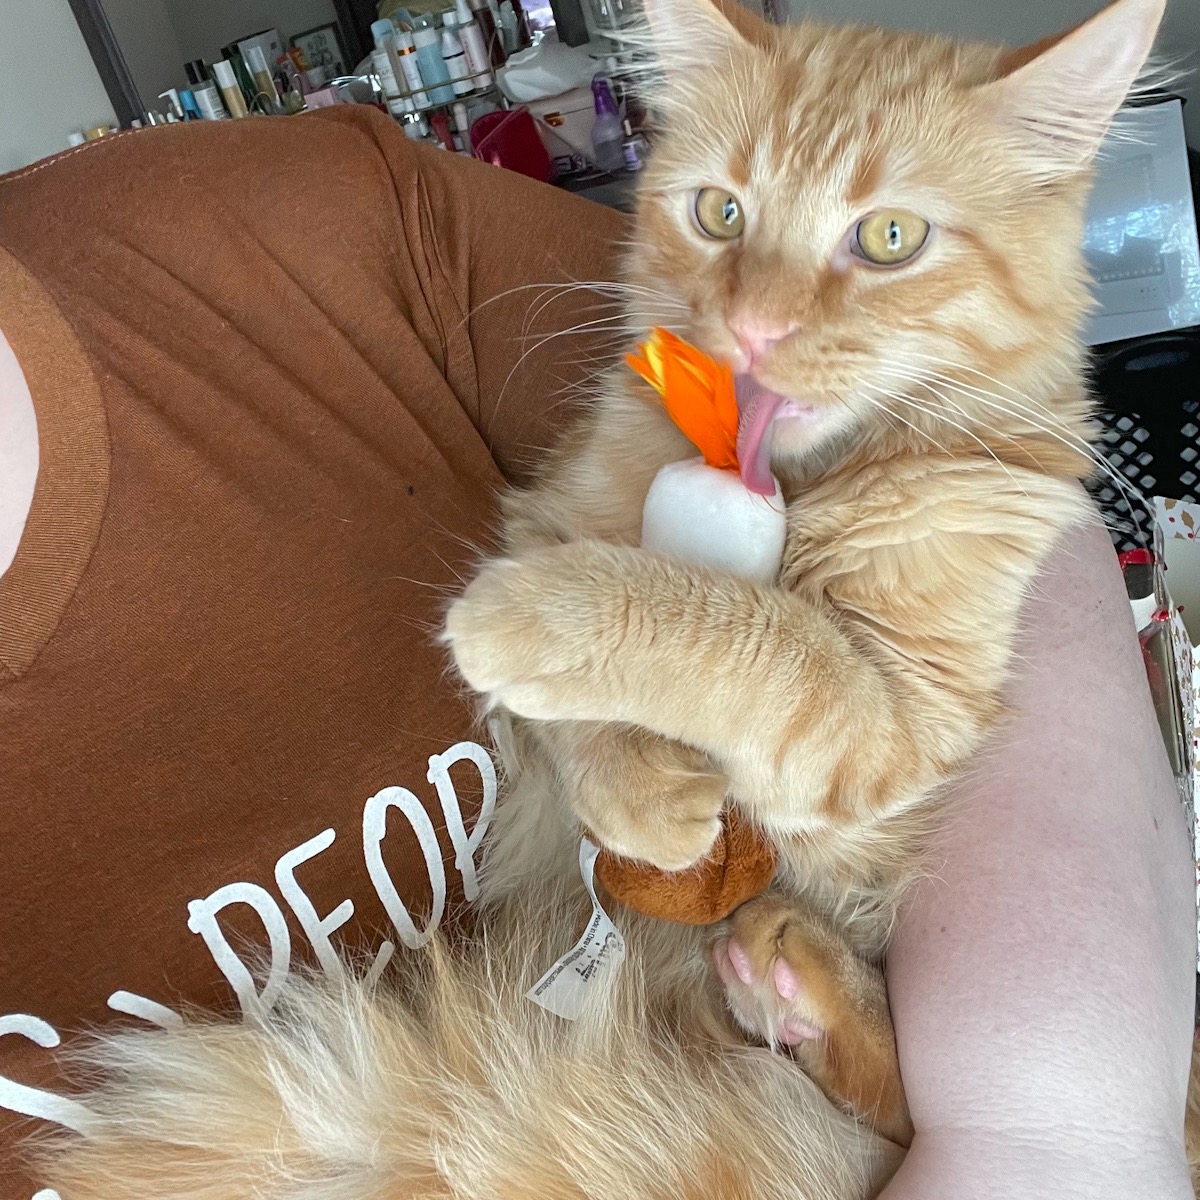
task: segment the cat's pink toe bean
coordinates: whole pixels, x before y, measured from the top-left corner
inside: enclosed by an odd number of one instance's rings
[[[753,986],[755,979],[753,966],[750,957],[735,939],[730,939],[727,945],[726,952],[737,976],[745,986]]]
[[[800,981],[792,967],[782,958],[776,958],[773,969],[773,977],[776,990],[781,998],[788,1000],[794,999],[800,991]]]
[[[714,944],[712,952],[715,966],[719,977],[724,985],[728,987],[738,978],[730,959],[727,940],[719,940]]]
[[[815,1026],[792,1017],[785,1017],[781,1024],[778,1035],[778,1040],[787,1045],[794,1045],[806,1041],[818,1040],[822,1035],[822,1031]]]

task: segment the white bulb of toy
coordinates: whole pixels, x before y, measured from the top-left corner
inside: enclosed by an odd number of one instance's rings
[[[780,573],[786,536],[786,508],[777,479],[773,496],[764,496],[749,492],[737,472],[708,466],[702,458],[668,464],[659,471],[648,492],[643,510],[642,547],[763,584],[775,584]]]

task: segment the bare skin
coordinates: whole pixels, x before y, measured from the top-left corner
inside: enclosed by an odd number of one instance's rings
[[[30,508],[38,469],[39,453],[37,425],[29,390],[15,356],[5,336],[0,331],[0,576],[11,566]]]
[[[787,897],[769,894],[742,907],[714,952],[734,1017],[754,1037],[790,1048],[831,1099],[912,1152],[883,1199],[946,1197],[1191,1197],[1182,1141],[1194,998],[1195,924],[1190,846],[1152,708],[1120,575],[1106,533],[1096,526],[1076,533],[1044,574],[1025,608],[1013,701],[1018,717],[995,739],[950,803],[951,819],[932,860],[936,877],[916,890],[888,955],[895,1040],[882,978],[836,928]]]
[[[1019,716],[958,791],[960,814],[941,837],[938,876],[915,890],[888,954],[888,984],[903,1077],[916,1133],[911,1153],[882,1200],[992,1200],[1087,1197],[1091,1200],[1192,1200],[1181,1138],[1194,1014],[1196,935],[1191,849],[1154,718],[1122,582],[1104,530],[1080,531],[1047,570],[1024,612],[1018,653],[1024,658],[1014,698]]]

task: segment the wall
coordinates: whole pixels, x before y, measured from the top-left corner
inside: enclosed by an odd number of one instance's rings
[[[9,171],[66,148],[68,135],[75,130],[114,122],[114,113],[66,0],[2,0],[0,7],[0,172]]]
[[[1017,44],[1033,42],[1047,34],[1070,27],[1102,8],[1105,0],[789,0],[792,20],[807,14],[819,19],[848,21],[945,33]],[[1159,44],[1159,51],[1189,67],[1193,73],[1178,90],[1189,98],[1184,110],[1190,144],[1200,150],[1200,80],[1195,73],[1200,66],[1200,2],[1196,0],[1170,0]]]
[[[186,76],[183,68],[185,59],[165,0],[103,0],[104,8],[145,106],[164,112],[166,103],[159,100],[160,94],[170,88],[186,87]]]
[[[221,46],[269,27],[278,29],[286,46],[291,36],[337,20],[332,0],[165,0],[185,62],[199,57],[210,61],[220,56]],[[139,0],[119,0],[124,3],[136,4]]]

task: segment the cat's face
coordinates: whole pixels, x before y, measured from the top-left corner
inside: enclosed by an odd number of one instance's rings
[[[904,34],[803,25],[776,30],[739,16],[743,37],[700,0],[675,2],[668,36],[657,35],[666,75],[666,129],[646,173],[630,270],[637,283],[664,296],[659,309],[643,292],[639,308],[734,366],[738,375],[743,473],[750,478],[840,438],[911,425],[935,433],[1007,424],[1013,413],[1048,402],[1078,368],[1077,331],[1088,301],[1079,243],[1089,164],[1101,134],[1149,50],[1160,0],[1127,0],[1024,65],[994,49]],[[1106,83],[1080,76],[1081,60],[1095,60],[1098,48],[1074,43],[1104,41]],[[1137,45],[1112,69],[1113,37]]]

